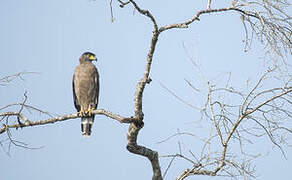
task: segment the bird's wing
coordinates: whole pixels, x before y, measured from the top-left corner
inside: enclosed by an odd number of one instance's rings
[[[80,105],[77,99],[75,88],[75,82],[74,84],[75,78],[75,73],[77,72],[74,72],[72,83],[73,95],[73,99],[76,110],[77,108],[78,113],[81,109]]]
[[[95,96],[94,94],[95,98],[95,107],[96,109],[98,104],[99,98],[99,88],[100,90],[99,85],[99,74],[97,69],[95,67],[96,72],[95,70],[94,78],[95,92]]]

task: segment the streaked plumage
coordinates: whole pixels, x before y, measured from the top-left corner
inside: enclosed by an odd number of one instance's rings
[[[81,122],[81,127],[82,135],[87,136],[91,135],[91,128],[94,121],[94,116],[90,112],[97,108],[98,103],[99,91],[99,75],[97,69],[92,62],[92,61],[96,60],[95,54],[88,52],[82,54],[79,60],[80,64],[76,67],[74,72],[72,85],[73,87],[73,93],[74,105],[78,112],[82,115]]]

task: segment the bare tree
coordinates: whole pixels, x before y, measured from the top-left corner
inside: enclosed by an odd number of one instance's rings
[[[280,149],[283,154],[285,154],[281,144],[285,141],[280,137],[286,133],[292,133],[292,129],[281,124],[292,117],[291,107],[292,103],[292,90],[291,81],[292,77],[289,72],[285,73],[279,68],[279,62],[275,61],[272,67],[268,67],[259,79],[253,84],[247,83],[246,91],[238,90],[231,86],[228,82],[223,85],[213,84],[213,82],[206,80],[207,90],[205,91],[206,100],[204,105],[198,109],[203,113],[201,118],[209,122],[214,131],[207,140],[205,138],[201,155],[197,156],[190,151],[190,157],[180,152],[176,154],[164,156],[171,158],[167,171],[175,158],[181,158],[191,163],[191,167],[184,169],[176,179],[181,180],[194,175],[202,175],[215,176],[219,175],[230,176],[235,178],[238,176],[253,177],[253,170],[250,164],[252,157],[243,160],[228,148],[233,140],[237,142],[241,149],[240,155],[246,157],[246,149],[243,142],[249,142],[252,138],[264,136],[268,136],[271,142]],[[193,16],[186,20],[179,23],[169,24],[159,27],[156,19],[150,10],[144,10],[135,0],[123,1],[119,0],[115,2],[122,8],[126,6],[131,6],[140,14],[146,17],[147,20],[151,22],[153,27],[151,40],[145,62],[145,69],[140,79],[137,83],[134,98],[134,114],[130,117],[125,117],[107,110],[101,109],[95,110],[93,113],[107,116],[122,123],[128,123],[129,127],[127,135],[127,149],[132,153],[147,157],[151,163],[153,171],[153,180],[159,180],[163,179],[159,162],[158,152],[137,144],[139,131],[143,128],[143,95],[145,86],[152,81],[149,76],[157,42],[160,35],[168,30],[181,29],[185,29],[196,22],[200,21],[200,17],[209,14],[235,12],[241,16],[241,20],[245,29],[245,49],[248,50],[253,39],[257,39],[266,47],[266,51],[272,55],[276,54],[281,59],[285,59],[286,54],[291,54],[291,18],[284,8],[291,7],[290,3],[284,0],[267,0],[263,1],[257,0],[238,0],[228,1],[226,7],[213,7],[212,0],[206,0],[206,9],[194,12]],[[5,106],[0,109],[2,111],[0,114],[2,125],[0,129],[0,135],[6,132],[13,145],[22,145],[10,137],[9,133],[10,129],[15,128],[44,125],[61,121],[79,118],[77,113],[59,116],[54,116],[30,105],[26,104],[26,94],[24,94],[24,99],[22,102]],[[31,121],[29,117],[24,116],[22,112],[25,109],[32,110],[52,116],[47,119],[36,121]],[[21,77],[22,73],[15,76],[8,76],[0,79],[0,83],[5,83],[10,81],[14,77]],[[11,112],[6,109],[12,106],[19,106],[19,111]],[[274,81],[279,86],[269,87],[268,82]],[[195,86],[191,83],[187,81],[188,85],[195,90]],[[213,145],[219,142],[220,146],[215,148]],[[113,1],[111,0],[110,4],[112,9]],[[193,61],[195,68],[197,62]],[[179,133],[173,136],[184,134]],[[111,11],[113,20],[113,11]],[[282,61],[287,64],[285,60]]]
[[[213,176],[217,175],[224,176],[229,176],[235,178],[239,176],[250,177],[255,177],[255,171],[251,163],[258,155],[250,153],[247,144],[252,144],[255,139],[265,136],[269,138],[272,144],[276,146],[285,158],[285,152],[282,147],[288,144],[285,137],[288,134],[292,133],[292,129],[288,125],[288,120],[292,118],[291,105],[291,94],[292,90],[291,83],[291,77],[286,77],[286,81],[280,82],[279,81],[276,68],[267,71],[252,85],[247,84],[247,91],[238,90],[231,86],[227,78],[225,85],[213,84],[209,81],[206,82],[207,86],[205,103],[199,108],[202,114],[201,118],[210,129],[211,135],[207,138],[202,138],[203,143],[201,148],[201,152],[198,156],[190,150],[189,155],[179,152],[175,154],[163,156],[171,159],[169,167],[175,158],[181,158],[191,163],[193,165],[182,172],[177,179],[183,179],[190,176],[197,175],[206,175]],[[183,133],[179,132],[164,140],[162,142],[166,141],[176,136],[186,135],[189,136],[196,136],[192,133]],[[240,152],[232,151],[230,147],[234,147],[234,143],[239,146]],[[267,83],[280,84],[276,87],[267,87]],[[193,85],[188,82],[191,88]]]

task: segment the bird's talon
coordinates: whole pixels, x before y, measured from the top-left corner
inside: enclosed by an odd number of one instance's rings
[[[94,108],[89,108],[86,113],[89,115],[87,116],[91,116],[92,114],[92,110],[93,112]]]
[[[78,114],[78,115],[82,117],[86,115],[86,113],[83,109],[79,111]]]

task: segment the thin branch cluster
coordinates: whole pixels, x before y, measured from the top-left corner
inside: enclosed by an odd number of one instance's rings
[[[291,54],[292,43],[291,39],[292,33],[291,25],[292,26],[291,20],[291,16],[286,12],[286,9],[291,8],[291,3],[285,0],[267,0],[263,1],[259,0],[240,0],[233,4],[234,7],[238,7],[245,12],[241,19],[244,25],[245,29],[249,25],[250,31],[246,29],[246,45],[247,50],[251,42],[254,35],[266,46],[266,50],[276,54],[280,56],[284,56],[287,53]],[[255,17],[259,20],[254,21],[252,17]]]
[[[258,138],[267,138],[271,143],[275,147],[286,157],[283,147],[288,147],[287,135],[292,134],[292,127],[289,123],[292,119],[292,81],[292,77],[288,76],[279,80],[279,74],[283,74],[276,68],[268,70],[261,75],[257,81],[253,83],[247,82],[247,90],[238,90],[234,87],[232,87],[228,77],[225,84],[214,83],[210,81],[206,81],[207,90],[202,92],[206,92],[206,99],[204,105],[199,108],[201,112],[204,125],[210,127],[211,134],[204,138],[191,133],[183,132],[179,132],[160,142],[165,142],[177,136],[189,136],[202,142],[197,144],[197,148],[189,151],[189,153],[182,153],[181,146],[176,154],[161,156],[165,158],[170,158],[169,164],[164,175],[164,177],[176,159],[182,159],[191,164],[190,168],[185,169],[177,178],[181,180],[193,175],[224,176],[228,176],[236,179],[238,177],[255,178],[255,171],[254,161],[262,152],[255,153],[248,150],[256,143]],[[237,146],[240,151],[235,151],[233,147]],[[269,87],[269,83],[273,84],[273,87]],[[195,86],[188,82],[191,87]],[[177,99],[184,103],[186,102]]]

